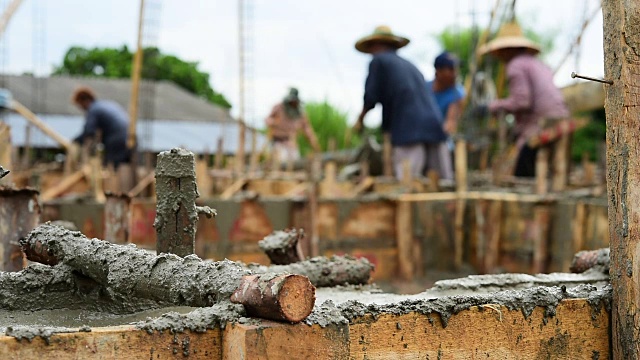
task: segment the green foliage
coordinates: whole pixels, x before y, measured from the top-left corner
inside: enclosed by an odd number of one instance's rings
[[[328,147],[329,139],[335,139],[337,151],[346,148],[345,140],[345,135],[349,127],[347,123],[348,116],[347,113],[331,105],[326,100],[322,102],[310,102],[305,105],[305,111],[307,115],[321,147],[322,151],[326,151]],[[298,144],[302,155],[309,153],[312,149],[308,141],[304,135],[298,136]],[[360,138],[354,134],[351,139],[351,148],[360,144]]]
[[[184,89],[209,101],[226,108],[231,108],[230,104],[222,94],[216,92],[210,85],[210,74],[198,70],[198,62],[188,62],[180,59],[175,56],[161,53],[158,48],[144,48],[142,79],[165,80],[173,82]],[[91,49],[80,47],[73,47],[68,50],[61,65],[55,68],[53,72],[54,75],[69,75],[92,76],[114,78],[129,78],[131,73],[133,53],[124,45],[122,48],[95,48]]]
[[[585,152],[588,156],[589,160],[594,161],[602,154],[598,154],[600,149],[599,148],[606,140],[606,125],[604,109],[589,113],[590,120],[588,124],[575,132],[572,138],[571,153],[571,157],[574,162],[579,162],[582,158],[582,156]]]

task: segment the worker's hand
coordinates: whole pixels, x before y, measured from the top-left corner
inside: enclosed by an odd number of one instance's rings
[[[451,120],[447,120],[443,125],[443,130],[448,134],[455,134],[457,129],[456,130],[456,125],[455,121]]]

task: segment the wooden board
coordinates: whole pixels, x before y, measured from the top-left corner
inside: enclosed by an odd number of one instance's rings
[[[376,319],[366,316],[350,325],[349,334],[351,346],[349,359],[531,359],[609,359],[609,314],[604,311],[592,315],[592,307],[584,300],[564,300],[557,308],[556,316],[544,322],[544,308],[537,307],[527,320],[520,311],[511,311],[502,306],[474,307],[450,317],[447,328],[443,328],[441,320],[438,314],[424,315],[413,313],[399,316],[389,315],[381,315]]]
[[[93,328],[91,332],[85,332],[65,333],[52,335],[48,345],[42,338],[36,338],[30,342],[26,340],[18,341],[14,337],[0,336],[0,358],[5,359],[118,359],[172,359],[177,358],[200,359],[222,359],[222,340],[221,331],[217,329],[201,333],[188,332],[172,334],[168,331],[149,334],[145,331],[136,330],[131,326],[120,326],[117,327]]]
[[[310,326],[302,324],[290,325],[268,321],[263,321],[258,325],[233,324],[226,327],[223,336],[223,360],[248,359],[254,360],[265,359],[346,359],[348,355],[349,339],[349,330],[347,325],[321,327],[317,325]]]

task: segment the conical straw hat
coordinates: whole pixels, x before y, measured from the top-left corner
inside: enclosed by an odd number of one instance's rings
[[[479,55],[491,54],[499,50],[509,48],[525,48],[535,54],[540,53],[540,46],[523,36],[522,30],[518,24],[514,22],[510,22],[503,25],[498,32],[497,37],[479,48],[478,51]]]
[[[358,51],[365,53],[370,53],[370,46],[372,42],[383,42],[389,44],[397,49],[406,46],[410,41],[409,39],[396,35],[391,31],[390,27],[386,26],[379,26],[375,28],[373,33],[364,37],[360,39],[356,42],[355,47]]]

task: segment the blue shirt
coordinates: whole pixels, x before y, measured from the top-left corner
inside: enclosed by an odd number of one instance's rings
[[[101,132],[101,140],[104,145],[104,164],[112,163],[115,166],[123,162],[129,162],[130,158],[130,152],[126,145],[128,129],[128,115],[124,109],[117,103],[109,100],[95,100],[91,105],[87,111],[85,125],[82,133],[75,140],[81,143],[87,137],[93,137],[99,129]]]
[[[461,85],[457,84],[444,90],[436,92],[432,90],[433,88],[433,81],[426,82],[427,89],[431,90],[434,94],[437,104],[443,116],[443,121],[445,120],[450,105],[458,101],[464,97],[464,89]]]
[[[422,143],[436,143],[444,141],[446,137],[441,124],[443,120],[433,95],[425,86],[424,77],[416,67],[408,61],[398,56],[395,51],[388,51],[374,55],[369,65],[369,73],[365,84],[364,105],[369,110],[379,103],[382,105],[382,130],[391,133],[392,146],[407,146]]]

